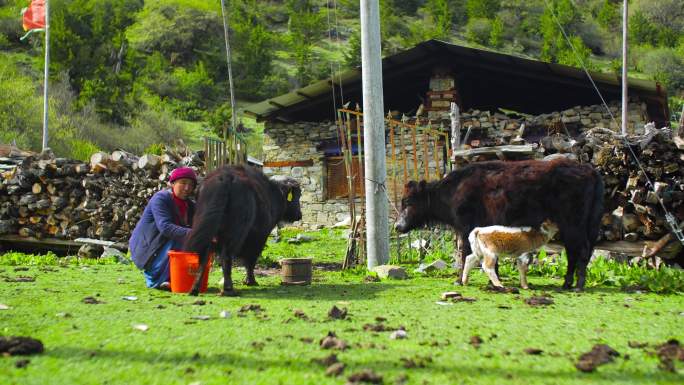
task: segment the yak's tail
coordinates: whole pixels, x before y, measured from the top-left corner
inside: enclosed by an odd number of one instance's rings
[[[198,253],[203,261],[204,260],[212,241],[216,236],[223,221],[226,206],[230,198],[229,193],[230,189],[226,187],[230,184],[232,178],[228,175],[218,175],[216,179],[206,180],[200,193],[201,199],[198,198],[198,204],[193,218],[192,229],[184,245],[184,250]]]
[[[591,248],[593,248],[597,241],[599,235],[600,227],[604,209],[604,184],[600,174],[596,171],[594,171],[595,179],[593,189],[593,194],[588,217],[587,236]]]

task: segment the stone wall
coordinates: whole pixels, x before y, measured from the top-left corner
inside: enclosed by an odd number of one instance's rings
[[[326,200],[324,188],[325,178],[324,155],[315,148],[321,140],[337,137],[335,124],[330,122],[299,122],[295,123],[267,122],[264,131],[264,172],[267,176],[276,175],[284,175],[291,176],[299,180],[302,188],[302,222],[297,224],[312,227],[323,225],[331,225],[348,217],[348,207],[346,199]],[[268,162],[296,162],[299,161],[313,161],[313,166],[284,166],[270,167]]]
[[[329,122],[299,122],[293,123],[267,122],[264,131],[264,173],[270,176],[275,174],[292,176],[301,182],[303,222],[296,224],[308,227],[328,226],[341,221],[348,217],[348,208],[347,199],[325,199],[325,158],[323,153],[316,148],[321,141],[337,138],[336,124]],[[554,128],[564,132],[561,127],[565,126],[573,134],[583,132],[594,127],[601,127],[619,130],[603,107],[599,105],[583,107],[579,106],[562,111],[535,116],[516,116],[477,110],[461,112],[461,127],[465,130],[471,125],[475,133],[466,144],[473,146],[508,144],[519,135],[521,123],[526,125],[526,132],[535,129],[544,132]],[[442,159],[434,160],[434,139],[429,139],[427,147],[429,175],[425,176],[422,153],[424,146],[419,141],[418,179],[436,179],[437,174],[436,168]],[[645,104],[631,99],[629,117],[629,129],[631,133],[643,133],[643,128],[647,118]],[[405,152],[399,148],[399,139],[395,137],[397,161],[393,166],[388,159],[387,168],[390,179],[393,170],[403,178],[402,155],[406,154],[410,179],[414,178],[411,150],[413,146],[407,142],[404,146]],[[444,111],[434,116],[435,111],[431,111],[435,119],[442,120],[444,130],[448,129],[448,112]],[[610,103],[610,109],[616,119],[620,118],[620,103]],[[292,162],[307,163],[311,165],[299,166],[268,165],[274,162]],[[391,197],[393,197],[392,182],[387,182]],[[397,184],[399,190],[404,182],[400,180]],[[439,122],[434,122],[432,127],[439,127]],[[525,139],[533,140],[525,135]]]

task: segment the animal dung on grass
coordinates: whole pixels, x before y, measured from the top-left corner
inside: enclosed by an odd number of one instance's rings
[[[338,339],[334,332],[330,331],[324,338],[320,340],[320,348],[325,349],[346,350],[349,346],[344,340]]]
[[[334,306],[329,310],[328,315],[329,319],[345,319],[347,315],[348,311],[346,307],[341,308],[341,309],[336,306],[336,305],[332,305]]]
[[[524,353],[528,354],[529,355],[540,355],[544,352],[543,351],[542,349],[534,348],[526,348],[525,350],[524,348]]]
[[[11,356],[22,355],[29,355],[43,353],[44,349],[44,345],[40,340],[29,337],[17,336],[12,336],[6,337],[0,336],[0,355],[7,355]]]
[[[527,304],[531,306],[546,306],[554,304],[554,302],[552,298],[545,296],[534,296],[527,298],[523,301]]]
[[[102,304],[105,302],[101,301],[100,301],[94,297],[90,296],[83,298],[82,302],[86,304]]]
[[[675,339],[671,339],[665,343],[660,345],[656,347],[656,354],[660,361],[659,368],[666,371],[672,372],[676,372],[675,361],[684,362],[684,346],[680,345],[679,341]]]
[[[345,368],[345,364],[340,362],[336,362],[327,367],[325,374],[327,376],[332,377],[336,377],[342,374]]]
[[[469,343],[475,348],[478,349],[483,342],[484,342],[482,338],[478,335],[473,335],[475,336],[471,336]]]
[[[383,384],[383,377],[377,374],[369,369],[363,369],[362,371],[354,373],[348,377],[348,384],[372,383],[373,384]]]
[[[322,358],[316,358],[312,359],[312,362],[328,367],[335,363],[339,362],[339,361],[336,354],[331,354]]]
[[[583,372],[593,372],[599,366],[608,363],[613,362],[615,357],[619,357],[621,355],[609,346],[604,344],[597,344],[588,352],[581,355],[575,365],[577,369]]]

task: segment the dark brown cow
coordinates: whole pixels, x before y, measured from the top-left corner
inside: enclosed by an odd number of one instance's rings
[[[224,280],[222,295],[235,295],[231,275],[232,259],[238,257],[244,260],[247,273],[245,284],[255,286],[254,268],[270,233],[279,221],[296,221],[301,219],[300,199],[301,191],[298,182],[291,178],[276,178],[268,179],[260,170],[247,166],[224,166],[207,175],[202,185],[197,201],[192,230],[185,244],[185,250],[200,253],[200,273],[196,279],[190,294],[197,295],[200,287],[200,279],[207,263],[207,254],[212,245],[212,239],[216,239],[216,244],[222,265]]]
[[[396,225],[397,231],[404,232],[433,223],[449,224],[464,240],[474,228],[493,225],[538,227],[547,218],[558,225],[560,238],[566,248],[568,256],[568,269],[563,287],[569,289],[573,285],[575,269],[577,272],[577,289],[584,289],[586,269],[599,233],[600,223],[603,212],[603,181],[597,171],[590,166],[563,159],[553,161],[485,162],[471,164],[450,173],[442,180],[428,183],[412,181],[406,184],[402,202],[402,211]],[[471,254],[467,244],[464,255]]]

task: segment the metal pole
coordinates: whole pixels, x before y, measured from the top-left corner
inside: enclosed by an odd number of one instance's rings
[[[42,148],[44,151],[48,146],[48,114],[49,110],[48,97],[49,64],[50,60],[49,53],[49,36],[50,32],[49,17],[49,1],[45,0],[45,44],[44,75],[44,104],[43,125]]]
[[[360,0],[360,7],[361,29],[362,79],[364,118],[364,143],[367,147],[365,152],[366,158],[364,163],[365,175],[367,258],[367,266],[370,268],[387,263],[389,259],[389,229],[388,202],[386,196],[386,167],[383,90],[382,85],[382,70],[380,32],[379,0]]]
[[[627,35],[628,37],[628,1],[624,0],[623,13],[623,23],[622,56],[622,114],[621,131],[623,135],[627,135],[627,126],[628,122],[627,118],[628,102],[628,83],[627,76],[628,66],[627,62],[628,48]]]
[[[229,86],[230,95],[231,111],[231,125],[234,131],[237,129],[237,115],[235,107],[234,90],[231,62],[231,52],[229,42],[229,32],[227,16],[225,10],[225,5],[224,0],[221,0],[221,7],[223,22],[227,65],[228,70]],[[223,140],[226,140],[225,134]]]

